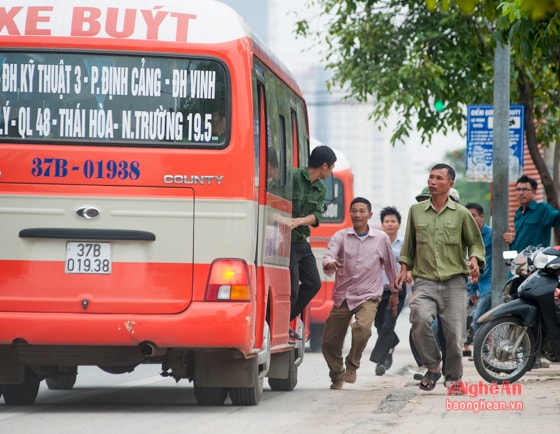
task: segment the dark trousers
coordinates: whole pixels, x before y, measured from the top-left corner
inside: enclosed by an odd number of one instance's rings
[[[291,284],[291,313],[290,318],[293,319],[302,313],[307,305],[317,293],[321,286],[321,280],[316,261],[308,242],[291,242],[290,262]]]
[[[406,288],[403,288],[398,295],[397,316],[393,316],[392,310],[387,309],[391,293],[389,289],[384,289],[378,308],[374,322],[378,336],[374,347],[370,356],[370,361],[380,364],[384,363],[390,352],[400,341],[395,331],[396,321],[404,305],[406,294]]]

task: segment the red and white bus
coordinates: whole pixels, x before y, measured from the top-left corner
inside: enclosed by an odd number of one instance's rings
[[[0,248],[0,385],[6,405],[33,404],[42,378],[50,388],[73,388],[79,366],[92,365],[111,373],[126,373],[143,363],[161,364],[163,376],[192,381],[198,404],[223,405],[228,396],[234,405],[256,405],[261,398],[265,376],[272,390],[293,390],[304,351],[304,341],[290,339],[289,225],[281,223],[291,216],[290,168],[308,165],[309,143],[306,104],[292,76],[254,36],[233,9],[212,0],[133,0],[85,2],[70,0],[14,0],[0,6],[0,213],[2,229]],[[268,159],[278,161],[274,182],[269,183]],[[292,325],[303,336],[305,326],[301,320]]]
[[[309,342],[311,351],[320,351],[324,324],[333,305],[332,296],[334,285],[334,276],[329,277],[324,274],[322,267],[322,260],[324,252],[332,235],[337,231],[352,226],[349,209],[353,196],[353,173],[348,159],[340,150],[334,149],[337,159],[332,178],[325,182],[328,191],[327,195],[328,201],[327,206],[323,214],[320,226],[311,229],[310,243],[315,256],[321,277],[322,283],[320,290],[310,303],[310,337]],[[320,144],[316,139],[311,139],[311,148]]]

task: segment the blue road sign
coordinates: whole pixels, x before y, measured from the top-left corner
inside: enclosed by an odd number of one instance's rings
[[[492,182],[493,172],[492,164],[493,160],[493,105],[467,105],[466,167],[466,178],[471,181]],[[510,141],[509,152],[509,178],[510,182],[522,174],[523,164],[524,124],[524,105],[510,105],[510,118],[509,137]]]

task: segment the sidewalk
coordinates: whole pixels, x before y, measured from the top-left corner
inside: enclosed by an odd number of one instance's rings
[[[560,420],[560,363],[553,363],[550,367],[530,371],[518,382],[507,385],[485,388],[489,385],[479,376],[472,362],[464,358],[464,381],[469,382],[469,396],[448,396],[441,381],[431,393],[418,389],[417,382],[411,381],[405,385],[405,389],[416,389],[416,394],[398,414],[398,425],[394,432],[423,434],[444,432],[449,433],[479,432],[491,429],[493,434],[504,433],[533,432],[537,430],[541,433],[558,432],[558,424]]]
[[[468,432],[479,433],[490,431],[494,434],[505,433],[509,434],[522,432],[531,434],[535,432],[539,434],[558,432],[560,420],[560,363],[550,363],[549,367],[529,371],[517,382],[507,385],[491,385],[482,379],[476,370],[473,362],[464,357],[464,381],[469,383],[469,394],[461,396],[448,396],[442,377],[433,391],[427,392],[419,389],[418,382],[413,380],[412,373],[415,367],[410,364],[413,360],[406,340],[408,331],[408,311],[403,311],[399,319],[398,332],[401,342],[395,351],[394,366],[388,373],[396,380],[400,377],[401,381],[395,381],[396,388],[389,393],[375,411],[377,422],[383,421],[386,428],[383,432],[424,434],[433,433],[461,433]],[[362,374],[366,369],[372,371],[372,363],[365,357],[370,355],[367,349],[364,354]],[[375,429],[368,432],[379,432]]]

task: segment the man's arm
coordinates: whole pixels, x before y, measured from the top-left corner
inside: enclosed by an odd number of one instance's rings
[[[473,284],[478,282],[478,279],[480,275],[480,269],[484,269],[485,265],[485,256],[486,254],[482,235],[476,223],[470,214],[466,214],[463,225],[466,243],[468,250],[469,259],[467,263],[469,270],[469,275]]]
[[[293,229],[300,226],[316,226],[318,222],[316,217],[315,214],[309,214],[309,215],[302,217],[300,217],[292,218],[290,229]]]
[[[560,226],[560,211],[548,203],[544,202],[541,202],[543,211],[542,214],[542,221],[545,226],[556,227]]]
[[[343,230],[336,232],[330,239],[326,250],[323,256],[322,262],[322,266],[324,271],[327,276],[332,276],[339,268],[343,266],[343,246],[342,241],[344,234]]]

